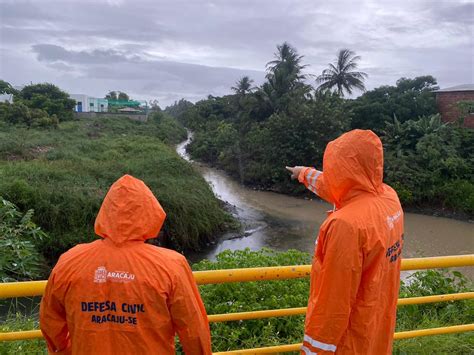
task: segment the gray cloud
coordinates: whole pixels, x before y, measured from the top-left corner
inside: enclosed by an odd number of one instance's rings
[[[4,1],[0,3],[0,18],[2,19],[2,23],[8,25],[14,25],[19,23],[25,24],[29,23],[33,23],[36,21],[51,21],[55,19],[49,14],[45,7],[38,6],[34,2],[16,1]]]
[[[92,64],[101,64],[122,62],[135,61],[141,61],[140,57],[137,55],[132,55],[112,49],[95,49],[90,52],[86,51],[71,51],[57,45],[45,44],[32,45],[33,52],[37,53],[37,57],[39,61],[54,62],[61,61],[73,64],[79,64],[83,65]]]
[[[384,84],[393,84],[398,77],[431,74],[438,78],[442,87],[473,81],[473,22],[473,1],[453,0],[386,0],[382,2],[341,0],[330,2],[316,2],[312,0],[212,1],[208,0],[178,1],[139,0],[135,1],[73,0],[66,1],[48,0],[38,2],[19,0],[3,0],[0,4],[0,77],[17,85],[32,81],[51,81],[71,92],[81,92],[93,95],[103,95],[108,90],[118,89],[132,93],[137,98],[157,98],[167,104],[182,96],[194,100],[209,94],[218,95],[228,93],[232,84],[243,75],[249,75],[258,82],[263,81],[265,64],[272,58],[277,44],[287,41],[294,45],[305,58],[309,72],[319,74],[334,58],[339,48],[350,48],[362,56],[361,68],[370,74],[366,85],[371,88]]]
[[[68,72],[74,72],[74,67],[73,67],[62,62],[56,62],[52,63],[49,63],[48,66],[50,68],[61,71]]]
[[[464,24],[469,26],[469,24],[472,29],[472,24],[474,20],[474,2],[468,2],[456,4],[456,2],[448,1],[440,1],[438,2],[431,2],[431,11],[434,17],[435,21],[451,23],[456,24]]]
[[[143,57],[125,51],[96,49],[89,51],[78,51],[68,50],[60,46],[48,44],[33,45],[33,50],[37,55],[38,60],[47,63],[50,68],[58,69],[64,71],[75,71],[80,77],[98,80],[112,81],[119,80],[125,82],[135,82],[132,86],[136,86],[138,81],[143,91],[163,94],[161,89],[165,88],[171,92],[176,93],[181,92],[189,97],[194,93],[202,95],[213,94],[220,94],[219,90],[224,90],[229,87],[239,78],[245,75],[249,75],[261,82],[265,76],[263,72],[220,67],[215,67]]]

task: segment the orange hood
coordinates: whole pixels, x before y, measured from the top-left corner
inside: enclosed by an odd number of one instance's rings
[[[128,241],[143,241],[147,239],[155,238],[158,234],[166,218],[166,214],[150,189],[146,186],[144,182],[129,175],[124,175],[113,184],[107,194],[98,213],[95,223],[95,233],[104,238],[109,239],[116,244],[121,244]]]
[[[353,198],[363,193],[368,193],[377,194],[381,192],[383,184],[383,149],[381,141],[377,135],[369,130],[354,130],[344,134],[328,144],[324,153],[323,164],[324,180],[333,203],[339,208]]]

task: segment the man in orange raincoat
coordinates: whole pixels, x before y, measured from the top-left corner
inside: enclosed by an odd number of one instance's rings
[[[371,131],[355,130],[344,134],[327,145],[323,160],[323,172],[307,167],[288,168],[296,178],[310,190],[336,207],[321,226],[318,237],[311,272],[311,284],[302,350],[302,354],[391,354],[393,333],[395,328],[397,299],[399,290],[401,253],[403,242],[403,212],[396,192],[383,182],[383,150],[381,140]]]
[[[174,338],[177,331],[185,354],[211,354],[210,332],[206,312],[190,268],[185,258],[177,252],[143,243],[146,239],[156,238],[167,216],[151,191],[141,180],[125,175],[113,184],[105,198],[95,222],[95,233],[103,238],[88,244],[78,245],[62,255],[50,275],[40,309],[40,325],[50,353],[77,354],[175,354]]]

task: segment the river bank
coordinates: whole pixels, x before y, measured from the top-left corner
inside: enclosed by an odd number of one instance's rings
[[[404,205],[403,208],[404,212],[418,214],[435,217],[439,217],[452,219],[467,222],[474,224],[474,216],[468,214],[461,211],[457,211],[443,206],[428,206]],[[289,194],[279,190],[270,188],[266,188],[259,185],[246,184],[242,185],[250,190],[274,193],[299,199],[310,200],[317,200],[325,203],[321,199],[308,191],[305,191],[299,194]],[[216,165],[206,163],[198,161],[194,161],[195,164],[200,164],[221,172],[228,176],[231,179],[238,183],[239,180],[237,176],[230,174]]]

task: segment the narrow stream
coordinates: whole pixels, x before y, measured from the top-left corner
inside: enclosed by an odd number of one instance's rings
[[[226,249],[236,250],[246,248],[256,250],[267,247],[280,251],[295,249],[311,253],[314,251],[314,243],[319,227],[326,217],[326,211],[330,209],[330,205],[316,198],[308,200],[270,192],[254,190],[241,185],[222,171],[191,160],[185,148],[192,138],[191,134],[188,139],[177,146],[176,150],[180,156],[191,162],[209,184],[217,197],[235,207],[235,215],[242,223],[244,227],[243,237],[235,238],[235,234],[227,234],[215,244],[198,254],[188,255],[192,262],[206,258],[211,260],[220,252]],[[469,254],[474,252],[474,223],[439,217],[429,216],[411,213],[405,213],[405,244],[404,257],[418,257]],[[474,280],[474,268],[459,268],[463,273]]]

